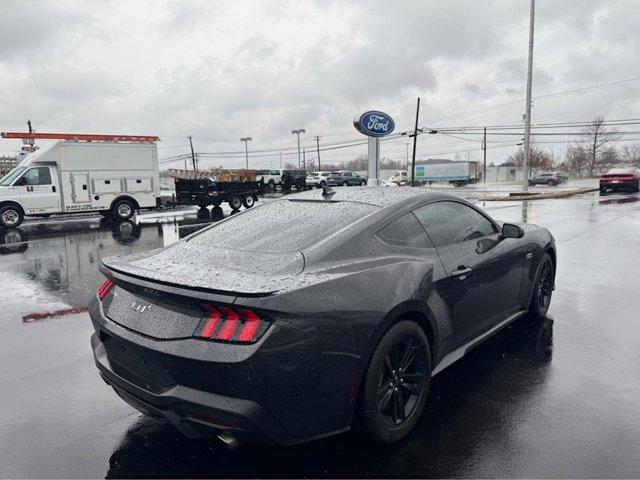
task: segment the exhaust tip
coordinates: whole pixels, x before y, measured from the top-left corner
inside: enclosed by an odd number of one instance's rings
[[[241,446],[241,442],[235,437],[234,437],[227,432],[222,432],[217,435],[217,438],[229,448],[233,451]]]

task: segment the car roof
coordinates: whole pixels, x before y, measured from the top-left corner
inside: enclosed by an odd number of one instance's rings
[[[332,201],[355,202],[368,204],[384,208],[392,206],[396,204],[406,204],[421,200],[428,201],[446,199],[460,201],[460,197],[445,194],[428,190],[423,187],[404,187],[400,188],[378,187],[342,187],[333,189],[335,193],[331,198]],[[322,190],[317,189],[298,193],[285,197],[292,200],[323,200]]]
[[[624,174],[633,173],[637,170],[636,169],[632,167],[627,167],[629,168],[613,168],[606,172],[607,176],[609,174]]]

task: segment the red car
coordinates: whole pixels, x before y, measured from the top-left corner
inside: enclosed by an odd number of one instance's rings
[[[628,189],[636,192],[640,191],[640,169],[636,168],[614,168],[601,176],[600,181],[600,193],[604,193],[608,190],[615,191],[623,189]]]

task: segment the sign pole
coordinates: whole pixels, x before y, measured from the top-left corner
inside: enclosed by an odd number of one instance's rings
[[[368,137],[368,169],[367,174],[368,178],[367,182],[367,186],[379,186],[380,161],[379,154],[379,137]]]

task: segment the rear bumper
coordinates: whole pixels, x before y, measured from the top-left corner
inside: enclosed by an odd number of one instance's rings
[[[177,385],[155,392],[143,388],[115,373],[98,334],[93,333],[91,340],[96,365],[102,377],[122,399],[143,413],[149,413],[165,417],[180,431],[189,438],[214,438],[223,433],[231,436],[242,442],[251,443],[288,445],[298,442],[277,421],[270,416],[262,406],[252,401],[224,396]]]
[[[626,189],[634,189],[638,187],[638,181],[631,180],[627,181],[619,181],[615,183],[611,181],[603,181],[601,180],[599,184],[601,190],[607,189],[616,190],[621,189],[619,190]]]
[[[94,300],[88,309],[96,332],[90,337],[95,362],[101,376],[123,400],[142,412],[164,416],[180,431],[189,438],[226,436],[243,443],[289,446],[349,430],[355,404],[348,400],[351,379],[359,372],[358,362],[346,357],[327,355],[332,349],[320,340],[287,328],[274,326],[257,344],[243,346],[243,352],[235,353],[226,345],[194,340],[158,341],[138,334],[112,321],[103,315],[101,305]]]

